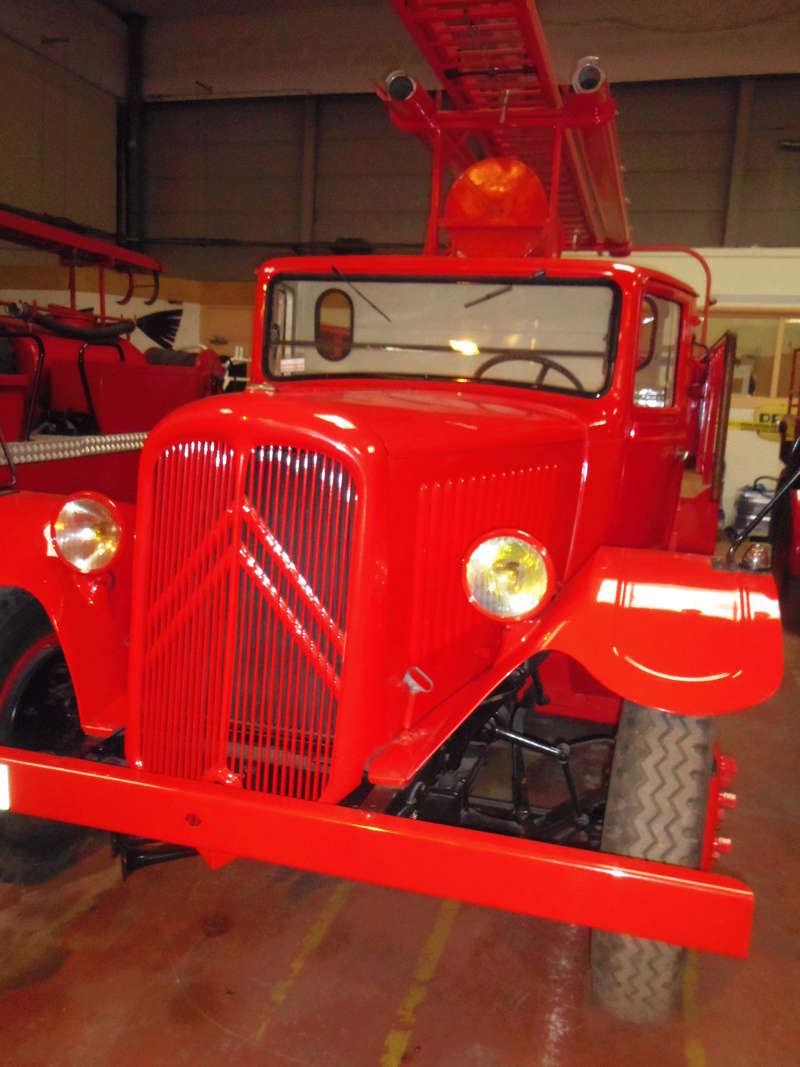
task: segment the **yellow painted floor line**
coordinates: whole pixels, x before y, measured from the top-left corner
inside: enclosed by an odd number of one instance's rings
[[[451,933],[453,924],[460,907],[460,902],[445,900],[440,904],[435,924],[416,961],[413,980],[405,994],[397,1012],[396,1026],[387,1034],[379,1067],[399,1067],[404,1056],[416,1017],[416,1011],[427,995],[428,985],[434,976]]]
[[[682,986],[682,1001],[683,1015],[688,1031],[684,1046],[684,1054],[687,1067],[706,1067],[706,1058],[704,1046],[697,1033],[700,1017],[697,995],[698,981],[698,971],[697,954],[695,950],[689,950]]]
[[[340,882],[330,895],[327,902],[320,913],[304,935],[299,950],[290,963],[288,975],[274,983],[269,992],[270,1005],[256,1034],[256,1040],[262,1039],[269,1023],[272,1010],[283,1003],[290,989],[304,968],[309,958],[320,945],[326,936],[331,925],[344,904],[352,888],[352,883]]]

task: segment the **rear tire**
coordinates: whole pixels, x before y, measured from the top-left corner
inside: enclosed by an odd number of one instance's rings
[[[602,851],[697,869],[700,865],[713,759],[712,720],[686,717],[627,703],[623,704],[613,761],[601,845]],[[623,1020],[639,1023],[660,1024],[671,1018],[679,999],[686,962],[686,950],[666,943],[594,930],[591,945],[592,982],[596,998],[610,1013]]]
[[[0,592],[0,745],[60,755],[76,753],[84,736],[80,728],[74,691],[64,659],[46,613],[34,599],[22,591],[3,588]],[[84,852],[90,835],[86,829],[48,820],[9,813],[0,815],[0,881],[24,884],[43,882],[66,868]]]

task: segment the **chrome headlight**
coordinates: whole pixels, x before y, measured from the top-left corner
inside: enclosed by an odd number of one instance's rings
[[[552,566],[544,548],[536,544],[524,534],[500,532],[482,540],[472,549],[465,562],[464,578],[469,599],[485,613],[499,620],[517,620],[530,616],[543,605],[552,586]]]
[[[118,553],[122,538],[122,530],[112,503],[97,494],[72,497],[62,507],[52,527],[53,538],[57,551],[63,559],[78,571],[85,574],[100,571],[109,566]]]

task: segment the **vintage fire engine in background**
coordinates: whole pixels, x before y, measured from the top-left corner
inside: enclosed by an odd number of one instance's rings
[[[105,271],[120,273],[127,277],[127,291],[118,304],[127,306],[139,285],[136,279],[146,275],[150,307],[158,296],[161,262],[135,251],[116,246],[91,234],[61,227],[39,218],[0,209],[0,241],[55,254],[68,270],[69,306],[0,300],[0,485],[62,493],[91,488],[131,503],[135,498],[139,456],[146,434],[160,418],[181,404],[221,391],[225,370],[218,356],[212,350],[178,351],[172,349],[183,313],[178,307],[129,318],[109,314]],[[97,270],[98,311],[77,307],[76,269],[87,266]],[[137,328],[157,344],[142,353],[129,339]]]
[[[623,260],[631,244],[620,175],[612,98],[596,60],[581,62],[571,88],[557,86],[532,6],[515,0],[473,19],[468,6],[396,0],[395,6],[448,94],[436,100],[400,71],[381,90],[394,120],[433,149],[431,217],[424,255],[292,258],[267,263],[258,274],[252,386],[243,394],[201,400],[162,419],[144,445],[136,507],[107,495],[12,492],[0,501],[0,800],[5,864],[25,856],[25,815],[114,830],[129,867],[198,851],[211,865],[246,856],[591,926],[594,993],[621,1017],[653,1021],[668,1015],[679,988],[686,946],[743,957],[747,953],[753,900],[747,885],[709,869],[728,844],[716,830],[736,765],[713,745],[714,717],[757,704],[774,693],[782,673],[781,626],[774,582],[747,554],[713,561],[734,340],[705,347],[695,294],[678,280]],[[442,204],[450,167],[461,171]]]

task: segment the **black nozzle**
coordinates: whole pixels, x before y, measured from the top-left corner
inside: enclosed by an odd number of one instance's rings
[[[416,82],[412,77],[402,70],[397,70],[389,73],[386,77],[385,82],[386,90],[390,99],[401,102],[406,100],[412,95],[416,88]]]

